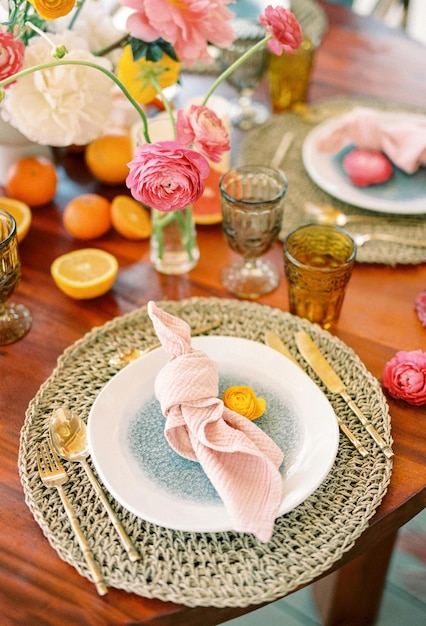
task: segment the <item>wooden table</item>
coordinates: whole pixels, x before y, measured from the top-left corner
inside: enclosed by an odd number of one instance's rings
[[[136,624],[166,626],[215,625],[257,608],[191,608],[144,598],[113,589],[101,599],[92,584],[59,559],[42,534],[26,506],[17,468],[19,437],[28,403],[51,373],[61,352],[93,327],[145,304],[150,299],[180,299],[192,296],[230,297],[220,284],[220,271],[233,255],[224,243],[220,227],[199,227],[200,263],[188,276],[170,277],[156,273],[149,264],[147,243],[131,243],[111,234],[95,243],[117,255],[121,271],[113,290],[96,301],[72,301],[55,288],[48,270],[54,257],[80,246],[66,235],[61,225],[61,210],[69,197],[84,190],[117,193],[117,189],[107,190],[90,181],[79,156],[66,157],[60,166],[63,177],[55,204],[34,210],[32,229],[20,248],[24,275],[14,298],[30,307],[33,315],[33,328],[23,340],[0,350],[1,375],[0,380],[1,449],[0,482],[1,522],[0,545],[0,603],[2,624],[37,626],[78,624],[82,626]],[[426,462],[425,409],[389,398],[395,454],[394,468],[389,490],[370,524],[349,553],[332,568],[334,573],[315,584],[325,624],[370,624],[378,608],[388,562],[398,529],[425,507]],[[426,68],[421,45],[411,41],[401,32],[387,29],[377,20],[359,17],[346,9],[323,2],[331,26],[317,57],[310,97],[312,101],[331,96],[362,96],[422,106],[426,100]],[[421,326],[413,307],[414,296],[426,287],[426,265],[390,267],[358,265],[354,271],[336,334],[354,350],[374,375],[380,379],[385,362],[398,350],[426,349],[426,329]],[[279,289],[259,301],[289,310],[284,275]],[[278,245],[269,255],[282,269],[282,248]]]

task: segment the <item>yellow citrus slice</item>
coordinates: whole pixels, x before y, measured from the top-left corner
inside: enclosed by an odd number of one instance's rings
[[[118,261],[112,254],[97,248],[85,248],[67,253],[56,258],[51,266],[51,274],[55,283],[61,291],[72,298],[77,299],[90,299],[103,295],[112,287],[118,272]]]
[[[32,213],[30,207],[25,203],[16,199],[5,197],[0,197],[0,208],[13,216],[16,222],[17,230],[17,236],[18,242],[21,242],[27,234],[30,228],[32,219]]]
[[[139,240],[149,238],[152,232],[152,226],[149,213],[141,204],[131,197],[124,195],[119,195],[114,197],[111,203],[111,215],[112,225],[119,234],[128,239],[133,240]]]

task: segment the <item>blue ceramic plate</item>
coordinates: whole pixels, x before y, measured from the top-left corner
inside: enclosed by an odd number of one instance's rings
[[[382,184],[365,187],[358,187],[350,183],[347,175],[343,169],[342,164],[343,156],[355,146],[347,146],[337,154],[328,154],[317,150],[318,139],[340,121],[341,116],[337,116],[320,124],[308,134],[304,142],[302,154],[304,166],[312,180],[322,189],[337,199],[361,208],[379,212],[402,214],[426,214],[426,167],[421,167],[414,175],[409,175],[394,166],[393,178]],[[390,112],[382,112],[381,116],[387,121],[392,122],[409,118],[425,119],[425,116],[414,114]]]
[[[171,448],[164,436],[164,418],[154,394],[154,384],[157,374],[169,359],[169,355],[162,349],[157,349],[128,365],[104,387],[92,407],[88,421],[89,446],[94,464],[104,484],[118,501],[131,512],[144,519],[162,526],[178,530],[209,532],[232,530],[232,524],[223,504],[199,463],[184,459]],[[220,391],[231,385],[249,384],[267,403],[267,411],[256,422],[277,444],[284,452],[285,459],[281,469],[283,480],[283,498],[278,515],[286,513],[302,502],[321,484],[334,462],[337,453],[339,436],[335,414],[326,396],[303,371],[277,352],[260,343],[237,338],[212,336],[194,338],[191,345],[202,350],[218,363]]]

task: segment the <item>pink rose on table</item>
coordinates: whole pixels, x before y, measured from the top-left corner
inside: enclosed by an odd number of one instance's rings
[[[294,14],[290,11],[279,6],[275,8],[271,6],[267,6],[263,14],[259,16],[259,22],[265,29],[267,33],[273,35],[273,39],[267,43],[268,48],[275,54],[280,56],[283,50],[292,56],[294,50],[298,48],[302,42],[303,37],[301,28]]]
[[[400,351],[386,364],[383,373],[383,384],[391,396],[404,400],[409,403],[415,405],[421,405],[426,404],[426,353],[419,349],[410,352]]]
[[[128,164],[130,171],[126,183],[134,198],[148,206],[164,212],[184,209],[200,198],[204,191],[205,186],[204,182],[210,171],[210,167],[205,157],[198,153],[185,147],[179,141],[161,141],[156,143],[139,145],[135,150],[133,160]]]
[[[215,112],[206,106],[196,105],[191,105],[189,113],[179,109],[177,118],[176,129],[177,140],[187,147],[192,145],[202,154],[207,158],[214,162],[220,162],[222,155],[230,149],[229,135],[222,122]]]

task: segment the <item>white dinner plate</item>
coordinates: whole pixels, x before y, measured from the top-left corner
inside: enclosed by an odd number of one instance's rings
[[[336,154],[331,154],[319,151],[317,147],[319,139],[327,132],[340,122],[342,116],[337,116],[319,124],[307,136],[303,144],[302,154],[304,166],[312,180],[322,189],[337,199],[361,208],[374,211],[401,214],[419,214],[426,213],[426,168],[421,166],[416,174],[409,175],[394,166],[394,173],[390,180],[382,184],[365,187],[358,187],[350,183],[348,176],[343,170],[342,161],[346,153],[355,147],[349,144]],[[394,112],[380,112],[381,116],[385,122],[403,121],[410,118],[426,119],[424,115]]]
[[[89,446],[94,464],[102,480],[113,496],[129,511],[146,520],[171,529],[198,532],[215,532],[233,530],[233,526],[222,502],[199,464],[181,457],[169,445],[164,435],[164,418],[154,394],[154,384],[157,374],[170,358],[168,354],[161,347],[129,364],[104,387],[91,408],[88,421]],[[204,336],[192,339],[192,346],[205,352],[218,363],[220,393],[230,385],[250,385],[267,403],[266,413],[255,421],[283,450],[285,459],[281,469],[283,481],[283,497],[278,516],[288,512],[307,498],[323,481],[333,464],[337,453],[339,436],[335,413],[325,395],[304,372],[279,353],[261,343],[233,337]]]

